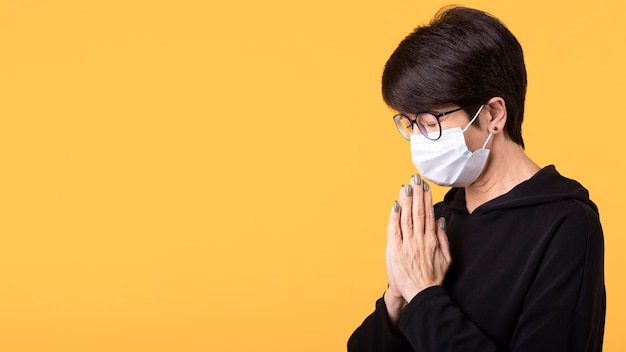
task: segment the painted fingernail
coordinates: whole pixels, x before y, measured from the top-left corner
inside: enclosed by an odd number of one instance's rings
[[[396,213],[400,212],[399,211],[399,203],[396,201],[394,201],[393,207],[393,211]]]
[[[423,190],[425,191],[429,191],[429,186],[427,182],[423,182]]]
[[[416,174],[412,177],[414,178],[414,182],[416,185],[420,185],[421,183],[421,179],[419,175],[420,174]]]
[[[439,220],[439,228],[444,231],[446,230],[446,221],[444,217],[441,217]]]
[[[406,186],[406,196],[410,197],[411,195],[412,197],[412,187],[410,184]]]

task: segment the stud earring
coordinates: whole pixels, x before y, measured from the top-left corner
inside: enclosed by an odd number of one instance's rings
[[[496,127],[495,125],[493,128],[494,131],[497,131],[498,129],[497,125]]]

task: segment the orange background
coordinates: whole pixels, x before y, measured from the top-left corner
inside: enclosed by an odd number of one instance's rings
[[[416,26],[427,22],[446,1],[278,1],[70,1],[0,0],[0,351],[344,351],[347,338],[373,308],[386,286],[384,266],[385,229],[388,212],[401,184],[414,172],[407,143],[399,137],[380,95],[380,77],[384,63],[399,41]],[[624,351],[626,319],[625,284],[621,273],[626,265],[622,199],[626,197],[622,184],[626,125],[624,106],[626,9],[623,1],[474,1],[463,3],[496,14],[514,32],[524,47],[530,78],[524,132],[528,153],[539,165],[556,164],[560,172],[585,184],[600,209],[605,233],[608,300],[605,351]],[[445,190],[436,188],[437,200]]]

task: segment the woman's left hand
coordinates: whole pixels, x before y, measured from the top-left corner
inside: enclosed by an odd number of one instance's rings
[[[390,282],[395,282],[397,289],[408,303],[420,292],[428,287],[442,285],[446,273],[451,263],[451,258],[447,236],[445,230],[445,219],[441,218],[435,222],[432,201],[432,194],[427,183],[416,175],[411,178],[410,184],[401,188],[399,200],[393,206],[389,220],[387,246],[387,270]]]

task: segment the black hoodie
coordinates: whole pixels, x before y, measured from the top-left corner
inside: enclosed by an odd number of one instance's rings
[[[589,198],[587,190],[576,181],[561,176],[553,166],[548,166],[507,193],[480,206],[470,215],[466,208],[464,188],[452,188],[442,202],[435,205],[436,217],[445,216],[453,263],[442,286],[430,287],[414,297],[405,309],[399,322],[400,334],[394,334],[390,328],[383,298],[377,300],[376,309],[349,338],[348,352],[377,351],[417,351],[421,352],[468,351],[590,352],[602,350],[606,303],[603,261],[603,235],[597,208]]]

